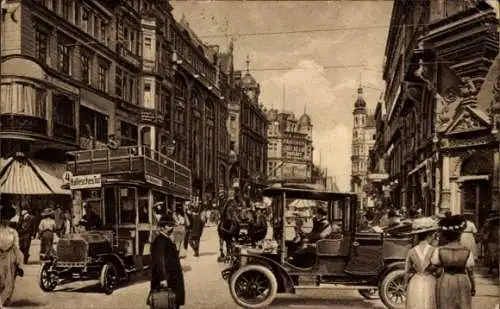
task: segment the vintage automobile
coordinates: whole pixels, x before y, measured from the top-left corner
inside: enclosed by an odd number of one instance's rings
[[[132,244],[125,241],[119,241],[115,247],[113,243],[113,232],[109,231],[90,231],[88,232],[67,235],[60,239],[57,245],[54,256],[43,263],[39,273],[39,284],[41,289],[46,292],[51,292],[59,285],[81,280],[88,280],[99,279],[100,286],[107,295],[111,294],[118,284],[118,283],[128,281],[130,272],[136,271],[132,257]]]
[[[405,257],[412,244],[412,238],[403,236],[387,236],[382,233],[362,233],[356,231],[356,195],[348,193],[328,192],[282,186],[268,188],[263,191],[264,196],[272,198],[273,224],[273,245],[265,246],[259,249],[242,246],[238,247],[237,253],[233,255],[229,267],[222,272],[222,277],[228,281],[231,295],[236,304],[245,308],[264,308],[271,304],[279,293],[294,293],[299,289],[321,288],[346,289],[357,289],[364,298],[375,298],[377,290],[383,303],[390,309],[405,308],[404,270]],[[322,202],[328,204],[328,219],[341,227],[341,232],[331,239],[322,239],[314,244],[303,244],[313,247],[315,254],[310,266],[295,266],[288,258],[285,228],[286,220],[285,215],[288,200],[302,199]]]

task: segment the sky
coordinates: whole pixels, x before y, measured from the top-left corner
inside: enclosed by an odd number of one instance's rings
[[[260,101],[267,108],[276,108],[294,112],[299,117],[304,111],[311,116],[313,126],[314,162],[328,169],[328,175],[333,176],[340,190],[349,191],[351,167],[350,162],[353,119],[352,112],[359,85],[363,85],[365,99],[369,109],[374,109],[384,87],[381,70],[383,65],[385,47],[393,2],[387,1],[218,1],[185,0],[172,2],[174,16],[179,21],[183,15],[197,35],[208,45],[220,45],[222,51],[226,50],[232,36],[234,40],[235,69],[246,70],[247,54],[250,60],[249,71],[261,85]],[[268,36],[268,32],[281,33]]]

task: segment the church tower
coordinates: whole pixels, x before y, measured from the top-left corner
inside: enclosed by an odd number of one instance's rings
[[[369,150],[366,144],[366,130],[368,112],[365,99],[364,99],[362,86],[360,85],[357,91],[358,93],[358,97],[354,104],[354,108],[353,112],[354,120],[352,138],[351,167],[351,192],[358,193],[358,206],[363,209],[366,205],[366,198],[363,189],[366,184],[367,179],[366,179],[368,167],[368,152]]]

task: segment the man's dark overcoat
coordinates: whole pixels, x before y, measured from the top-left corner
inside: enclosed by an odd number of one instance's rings
[[[152,273],[151,282],[151,290],[158,290],[160,286],[161,281],[166,280],[168,287],[174,291],[176,295],[176,301],[177,307],[181,306],[185,304],[185,291],[183,274],[178,252],[175,245],[169,237],[162,233],[159,233],[152,243],[151,250],[152,262],[151,269]]]

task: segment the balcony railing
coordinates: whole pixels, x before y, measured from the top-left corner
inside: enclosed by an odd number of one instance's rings
[[[67,162],[67,169],[75,175],[116,173],[140,173],[146,176],[152,176],[161,180],[163,186],[174,186],[177,192],[187,195],[191,195],[191,172],[189,168],[162,154],[145,146],[127,146],[114,149],[105,148],[70,152],[74,157],[74,160]]]

